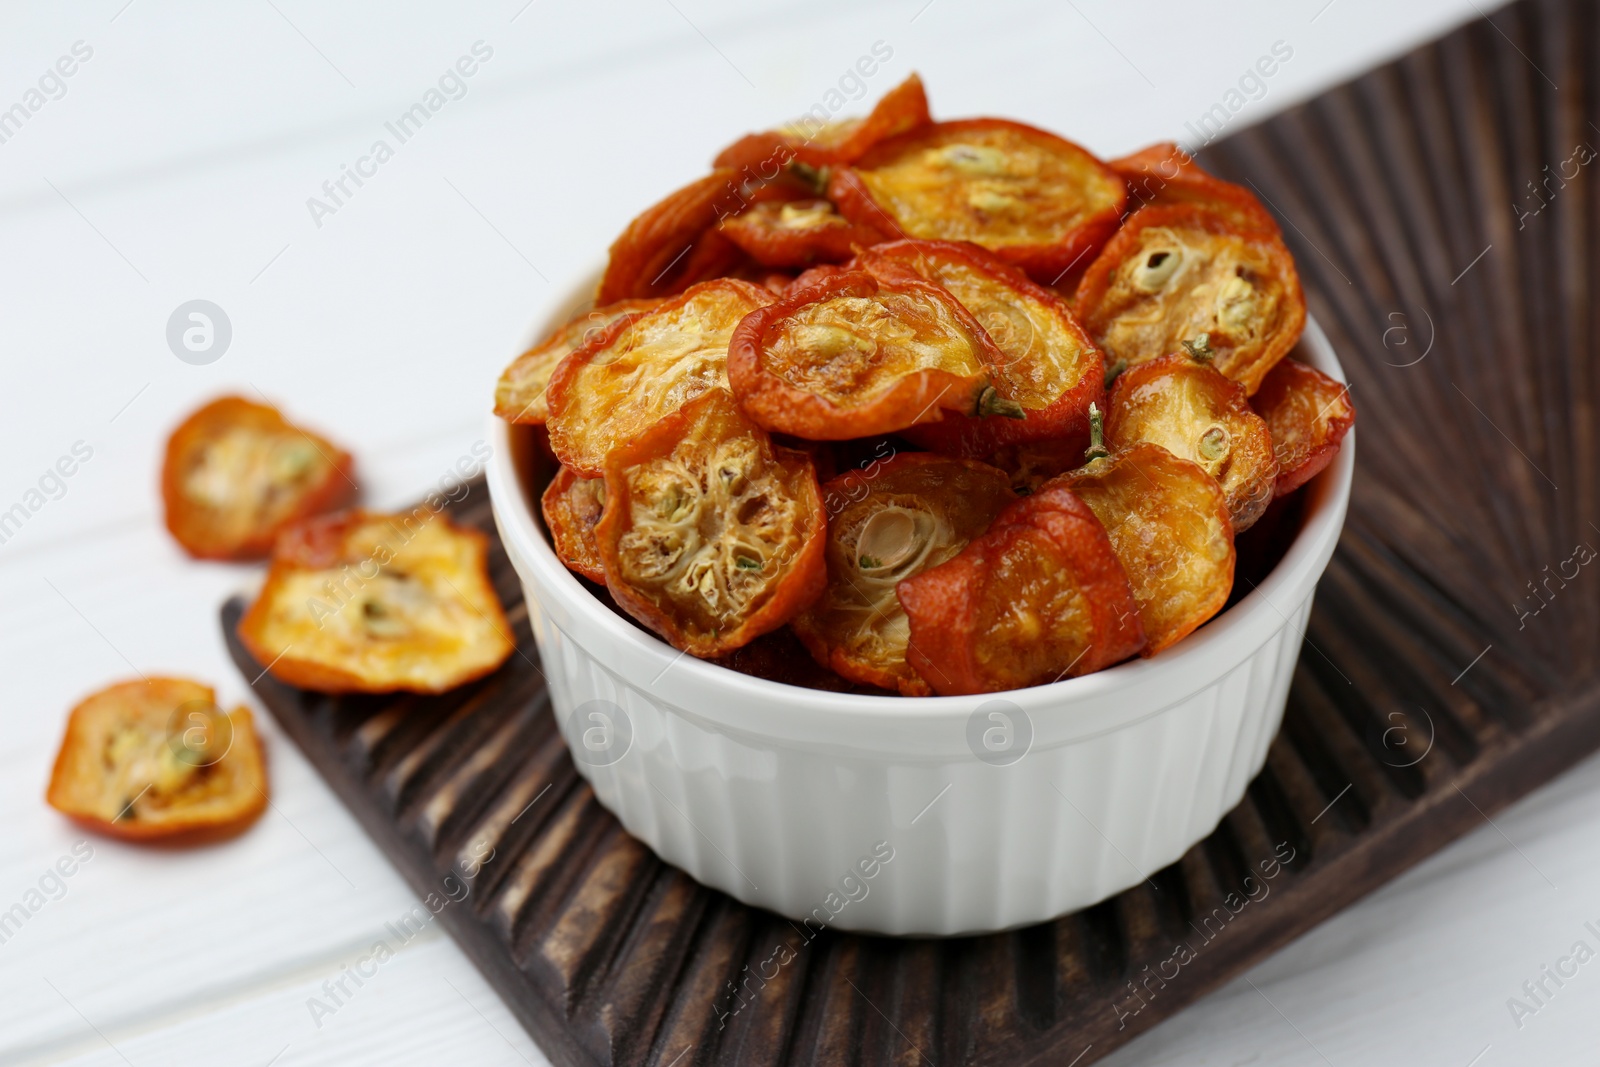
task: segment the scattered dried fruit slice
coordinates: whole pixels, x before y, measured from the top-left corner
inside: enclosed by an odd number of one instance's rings
[[[926,447],[969,458],[984,457],[1005,444],[1086,433],[1088,405],[1103,398],[1104,360],[1097,346],[1073,316],[1065,301],[975,244],[925,241],[901,241],[880,245],[862,253],[852,265],[891,283],[911,275],[942,285],[973,315],[997,346],[1003,358],[989,367],[992,381],[999,395],[1017,402],[1026,414],[1024,419],[981,419],[953,415],[907,435]]]
[[[1280,496],[1295,491],[1330,464],[1344,439],[1356,418],[1346,385],[1299,361],[1285,358],[1270,371],[1250,403],[1268,426],[1279,468],[1273,495]]]
[[[1275,234],[1279,232],[1277,222],[1252,192],[1242,186],[1215,177],[1204,170],[1189,153],[1175,143],[1161,142],[1107,163],[1127,182],[1131,200],[1140,205],[1194,204],[1227,216],[1238,226],[1248,229],[1259,229]]]
[[[906,662],[909,623],[896,595],[897,584],[953,557],[973,538],[980,534],[1003,508],[1015,500],[1006,473],[984,464],[926,453],[901,453],[870,471],[849,471],[821,487],[829,508],[827,553],[828,585],[819,599],[790,625],[818,662],[846,678],[912,695],[929,695],[933,690]]]
[[[1113,452],[1128,449],[1141,440],[1157,444],[1179,457],[1194,462],[1220,483],[1236,535],[1257,521],[1272,499],[1278,467],[1268,426],[1252,409],[1242,387],[1188,355],[1172,355],[1134,367],[1118,378],[1108,402],[1106,437]]]
[[[494,671],[514,650],[509,628],[487,573],[487,538],[478,530],[456,526],[444,516],[421,505],[411,513],[387,515],[354,511],[304,522],[288,530],[277,544],[265,585],[239,624],[239,638],[275,677],[291,685],[324,692],[443,692]]]
[[[818,595],[826,581],[826,522],[813,463],[805,453],[779,446],[744,416],[731,394],[718,387],[704,393],[610,453],[605,460],[606,508],[595,533],[609,591],[622,609],[677,648],[705,658],[725,654],[786,623]]]
[[[988,366],[1002,357],[981,327],[944,288],[913,278],[885,284],[864,271],[845,271],[825,276],[809,287],[790,291],[780,300],[749,315],[734,332],[728,350],[728,378],[746,413],[763,428],[816,440],[842,440],[890,432],[941,418],[944,411],[1021,414],[1019,409],[1000,398],[989,383]]]
[[[268,554],[279,531],[299,519],[339,507],[354,493],[351,456],[324,438],[287,422],[276,408],[231,395],[215,400],[190,415],[169,437],[162,472],[162,490],[166,525],[176,540],[193,556],[214,559],[256,558]]]
[[[927,124],[931,121],[925,90],[919,76],[915,73],[883,96],[867,117],[836,120],[808,116],[780,129],[747,135],[721,152],[713,162],[714,167],[732,169],[759,179],[770,180],[784,167],[796,162],[814,169],[852,162],[881,140]]]
[[[1146,642],[1132,589],[1103,526],[1088,505],[1062,486],[1047,483],[1038,493],[1012,504],[996,518],[990,529],[950,560],[901,583],[896,591],[911,624],[907,660],[937,694],[956,695],[1021,688],[1097,671],[1138,652]]]
[[[494,414],[514,424],[544,425],[550,412],[544,395],[551,376],[562,360],[620,317],[637,315],[656,307],[661,301],[657,299],[623,300],[581,313],[560,327],[543,341],[517,357],[504,371],[496,387]]]
[[[217,707],[212,688],[184,679],[156,677],[117,684],[89,696],[72,710],[46,795],[49,804],[86,827],[123,839],[192,842],[229,836],[252,824],[268,803],[268,786],[261,749],[250,710],[242,706],[227,714]]]
[[[1231,217],[1190,204],[1146,207],[1134,213],[1084,274],[1073,302],[1076,314],[1112,361],[1124,360],[1133,367],[1179,350],[1179,342],[1205,333],[1210,339],[1216,369],[1253,393],[1271,367],[1295,345],[1305,324],[1305,302],[1291,255],[1275,233],[1240,227]]]
[[[605,576],[593,530],[602,516],[605,498],[604,478],[585,478],[562,466],[542,494],[541,506],[556,554],[568,568],[597,583],[604,584]]]
[[[848,218],[898,237],[976,242],[1049,285],[1080,258],[1085,260],[1115,232],[1128,198],[1123,180],[1086,150],[1045,131],[997,118],[934,123],[878,143],[853,166],[833,170],[828,195]]]
[[[606,454],[708,389],[728,386],[728,341],[744,316],[776,299],[768,289],[740,280],[724,278],[699,283],[641,316],[618,319],[561,362],[552,376],[547,392],[551,446],[564,465],[585,477],[600,477]]]
[[[1157,445],[1141,441],[1106,458],[1098,459],[1050,484],[1067,488],[1088,504],[1100,520],[1129,579],[1147,641],[1142,654],[1150,657],[1189,635],[1225,605],[1232,587],[1235,553],[1231,523],[1221,486],[1202,469]]]
[[[759,263],[773,267],[802,268],[818,263],[843,262],[861,248],[881,243],[885,237],[876,230],[850,221],[840,215],[829,201],[821,199],[801,199],[781,202],[771,201],[755,205],[743,213],[723,220],[717,227],[723,234]]]

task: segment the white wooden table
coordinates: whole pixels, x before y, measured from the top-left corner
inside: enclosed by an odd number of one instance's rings
[[[1231,121],[1247,124],[1477,14],[1473,0],[1231,0],[1227,4],[922,0],[866,5],[814,0],[753,10],[732,0],[639,0],[615,11],[549,0],[359,6],[271,0],[217,4],[109,0],[10,6],[0,16],[0,110],[20,101],[29,114],[0,125],[0,291],[5,325],[0,416],[0,513],[21,502],[27,519],[0,544],[0,913],[20,903],[30,916],[0,944],[0,1063],[155,1064],[543,1063],[542,1055],[449,939],[435,928],[414,939],[329,1015],[307,1007],[413,903],[412,894],[295,750],[265,719],[275,804],[250,833],[217,848],[166,853],[87,838],[93,856],[59,881],[45,873],[85,838],[41,801],[65,712],[84,693],[142,670],[211,680],[225,701],[252,700],[224,653],[215,611],[254,569],[188,561],[161,529],[155,478],[164,433],[198,401],[225,391],[260,392],[354,450],[370,503],[391,506],[421,494],[484,437],[492,379],[570,278],[589,266],[634,211],[696,174],[727,139],[812,108],[880,41],[893,55],[864,87],[868,101],[917,68],[941,115],[1003,113],[1057,129],[1107,154],[1178,136],[1279,42],[1293,52]],[[1590,761],[1115,1056],[1112,1064],[1592,1064],[1600,1037],[1600,962],[1584,967],[1518,1028],[1506,1002],[1581,939],[1600,947],[1583,923],[1600,919],[1600,762]],[[198,367],[176,359],[164,336],[173,310],[200,297],[224,308],[233,336],[222,358]],[[478,43],[489,54],[404,144],[386,129]],[[67,479],[40,478],[79,442],[93,454]],[[368,175],[332,203],[322,187],[349,166]],[[361,163],[381,138],[394,157]]]

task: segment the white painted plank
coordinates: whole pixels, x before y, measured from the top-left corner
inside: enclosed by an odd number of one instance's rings
[[[76,1029],[54,1044],[27,1049],[16,1063],[68,1063],[78,1067],[215,1064],[219,1067],[318,1067],[375,1061],[396,1065],[459,1063],[544,1067],[547,1061],[492,991],[440,933],[424,933],[383,964],[362,962],[371,951],[371,942],[362,942],[340,958],[330,958],[262,983],[250,998],[222,997],[198,1004],[176,1004],[165,1014],[123,1025],[108,1025],[86,1007]],[[358,965],[369,975],[358,987],[344,969]],[[343,978],[344,993],[332,984]]]

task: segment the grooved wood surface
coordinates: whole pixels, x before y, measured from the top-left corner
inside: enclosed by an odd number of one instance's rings
[[[1255,189],[1281,218],[1317,315],[1345,364],[1361,416],[1362,445],[1346,534],[1319,591],[1282,731],[1244,801],[1184,859],[1116,898],[1051,923],[995,936],[935,941],[824,934],[806,944],[786,921],[701,887],[625,835],[576,774],[552,725],[517,580],[496,544],[494,574],[523,652],[492,677],[441,698],[327,698],[260,681],[255,690],[421,895],[463,875],[486,843],[496,857],[470,879],[471,894],[439,916],[556,1064],[1090,1063],[1177,1011],[1600,746],[1594,637],[1600,600],[1579,586],[1600,536],[1595,501],[1593,327],[1595,167],[1562,162],[1595,142],[1597,17],[1592,3],[1525,1],[1210,148],[1203,161]],[[728,985],[786,942],[796,954],[775,979],[735,1000]],[[481,485],[457,509],[457,519],[493,530]],[[231,636],[240,605],[223,611],[232,651],[247,679],[260,671]],[[1250,899],[1265,883],[1273,903]]]

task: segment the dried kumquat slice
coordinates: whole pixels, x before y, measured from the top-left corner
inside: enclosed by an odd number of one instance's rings
[[[836,120],[807,116],[777,130],[747,135],[721,152],[713,162],[713,167],[734,169],[759,180],[772,180],[783,167],[796,163],[816,169],[854,161],[879,141],[931,123],[923,82],[915,73],[884,95],[867,117]]]
[[[760,264],[773,267],[801,268],[820,263],[836,263],[846,261],[859,249],[880,243],[886,238],[877,230],[851,222],[839,214],[828,200],[802,199],[782,202],[771,201],[755,205],[739,215],[724,219],[718,226],[720,232]]]
[[[652,298],[620,301],[581,313],[554,331],[549,337],[520,355],[508,366],[497,383],[494,414],[514,424],[542,425],[547,421],[549,412],[545,394],[551,376],[562,360],[616,320],[625,316],[636,316],[657,306],[661,300]]]
[[[1158,445],[1140,442],[1049,483],[1069,489],[1087,504],[1100,520],[1129,580],[1147,641],[1142,654],[1150,657],[1189,635],[1224,606],[1232,588],[1235,556],[1232,527],[1221,486],[1198,465],[1177,457]]]
[[[1122,177],[1128,185],[1130,199],[1140,205],[1195,204],[1228,217],[1238,226],[1278,234],[1278,223],[1251,191],[1239,185],[1217,178],[1206,171],[1180,145],[1162,141],[1131,154],[1108,162],[1108,166]]]
[[[722,275],[738,264],[741,253],[713,228],[720,219],[744,209],[750,195],[734,169],[720,168],[676,191],[635,218],[611,246],[609,260],[594,299],[600,307],[623,299],[660,297],[680,292],[695,283]]]
[[[277,544],[265,585],[238,625],[240,639],[275,678],[292,685],[324,692],[444,692],[496,670],[514,651],[510,630],[487,572],[487,538],[478,530],[457,526],[444,516],[421,505],[411,513],[388,515],[355,511],[308,521],[288,530]]]
[[[1103,398],[1104,361],[1100,351],[1061,298],[974,244],[948,242],[898,241],[867,250],[851,265],[890,282],[911,275],[942,285],[974,316],[1001,352],[1001,361],[990,365],[992,383],[1000,395],[1018,403],[1026,414],[1023,419],[981,419],[949,417],[908,434],[925,447],[969,458],[984,457],[1005,444],[1085,434],[1088,406]]]
[[[1002,512],[987,531],[950,560],[902,582],[896,591],[911,625],[906,659],[937,694],[948,695],[994,692],[1037,685],[1096,671],[1137,653],[1145,643],[1137,602],[1105,529],[1088,505],[1064,487],[1051,483]]]
[[[279,531],[297,520],[339,507],[355,492],[350,455],[327,440],[286,421],[276,408],[232,396],[215,400],[190,415],[169,437],[162,472],[162,491],[166,525],[175,538],[192,556],[215,559],[257,558],[268,554]]]
[[[1082,147],[1033,127],[996,118],[935,123],[878,143],[854,165],[833,171],[828,195],[848,218],[898,237],[975,242],[1049,285],[1078,260],[1087,260],[1116,230],[1128,197],[1122,179]]]
[[[583,477],[601,477],[606,454],[708,389],[728,386],[728,341],[745,316],[777,298],[769,290],[742,280],[723,278],[700,283],[641,316],[619,319],[563,360],[552,376],[546,394],[551,414],[548,421],[551,447],[564,465]]]
[[[999,396],[990,384],[988,367],[1002,357],[981,327],[944,288],[913,278],[886,284],[862,271],[844,271],[826,276],[749,315],[734,332],[728,351],[728,378],[746,413],[763,428],[815,440],[844,440],[892,432],[941,418],[945,410],[977,414],[1019,415],[1021,410]]]
[[[1330,464],[1356,418],[1346,385],[1299,361],[1285,358],[1270,371],[1250,403],[1268,426],[1279,468],[1273,496],[1280,497],[1301,487]]]
[[[541,497],[541,506],[556,554],[569,569],[597,583],[604,584],[605,576],[594,533],[603,511],[605,498],[604,478],[583,478],[567,468],[561,467]]]
[[[47,791],[47,802],[80,824],[109,835],[129,840],[160,840],[190,843],[230,836],[251,824],[268,804],[268,787],[261,747],[249,708],[241,706],[226,714],[216,704],[212,688],[186,679],[156,677],[117,684],[89,696],[72,710]]]
[[[1252,410],[1241,386],[1189,355],[1172,355],[1134,367],[1118,378],[1108,402],[1106,437],[1113,451],[1128,449],[1141,440],[1157,444],[1178,457],[1196,463],[1222,486],[1235,535],[1242,532],[1257,520],[1270,502],[1279,470],[1268,425]]]
[[[677,648],[705,658],[726,654],[785,624],[817,596],[825,584],[826,519],[812,460],[805,453],[775,445],[768,435],[744,416],[730,392],[714,387],[611,452],[605,460],[606,507],[595,533],[609,592],[627,613]]]
[[[827,555],[828,586],[818,600],[793,620],[791,627],[819,663],[845,678],[911,695],[928,695],[933,691],[906,661],[909,623],[896,595],[896,585],[955,556],[973,538],[982,533],[1001,510],[1016,499],[1005,473],[984,464],[927,453],[901,453],[870,471],[851,471],[823,485],[822,494],[829,511]]]
[[[1296,344],[1305,323],[1305,302],[1292,257],[1275,232],[1242,228],[1229,217],[1192,204],[1147,207],[1135,212],[1084,274],[1074,298],[1074,311],[1111,361],[1124,360],[1133,367],[1178,350],[1180,342],[1205,333],[1210,339],[1216,369],[1253,393],[1267,372]]]
[[[793,278],[783,292],[784,296],[812,287],[823,280],[843,272],[844,268],[835,264],[819,264],[801,272]]]

